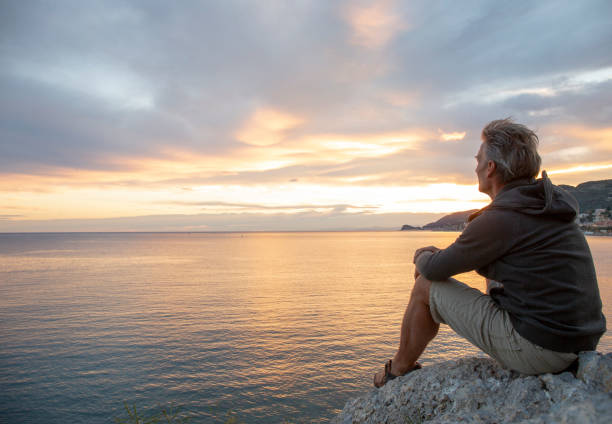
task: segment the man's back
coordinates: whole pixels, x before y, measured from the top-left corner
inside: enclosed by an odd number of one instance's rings
[[[508,311],[515,329],[525,338],[543,347],[560,352],[574,352],[594,349],[605,328],[605,319],[601,311],[601,303],[592,258],[586,240],[574,221],[577,211],[576,202],[569,194],[551,184],[546,176],[535,182],[523,181],[507,184],[490,205],[473,216],[472,221],[453,245],[424,259],[418,265],[427,279],[443,280],[460,272],[475,270],[485,277],[502,283],[504,287],[491,290],[491,297],[504,309]]]

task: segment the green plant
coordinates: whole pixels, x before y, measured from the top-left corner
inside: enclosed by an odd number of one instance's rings
[[[230,411],[228,411],[226,420],[224,424],[239,424],[235,415]]]
[[[161,423],[166,424],[184,424],[189,422],[191,418],[180,411],[180,408],[171,405],[168,407],[161,407],[161,412],[157,414],[146,417],[141,415],[137,410],[135,405],[132,405],[131,409],[127,403],[124,403],[124,407],[128,416],[127,419],[115,418],[116,424],[157,424]]]
[[[405,424],[422,424],[423,422],[423,421],[422,417],[419,416],[415,418],[414,419],[409,416],[405,416],[404,419]]]

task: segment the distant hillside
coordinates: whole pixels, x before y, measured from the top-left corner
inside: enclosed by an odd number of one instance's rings
[[[401,229],[401,231],[409,231],[422,230],[422,228],[420,227],[416,227],[409,225],[403,225]]]
[[[574,196],[578,202],[581,213],[600,209],[612,208],[612,179],[607,180],[593,181],[582,183],[575,187],[568,185],[559,185],[564,189]],[[437,221],[427,224],[422,227],[415,227],[408,225],[404,225],[401,230],[403,231],[418,230],[443,231],[462,231],[465,226],[468,216],[477,210],[473,210],[457,212],[445,216]]]
[[[478,210],[474,209],[472,210],[455,212],[445,216],[438,220],[421,227],[416,227],[409,225],[403,225],[400,231],[416,231],[420,230],[439,231],[462,231],[466,224],[468,216]]]
[[[585,212],[599,209],[612,208],[612,179],[607,180],[593,181],[582,183],[575,187],[567,185],[559,185],[575,197],[579,204],[580,212]]]
[[[424,230],[443,231],[461,231],[465,226],[468,216],[477,211],[477,209],[472,210],[456,212],[443,217],[437,221],[427,224],[423,228]]]

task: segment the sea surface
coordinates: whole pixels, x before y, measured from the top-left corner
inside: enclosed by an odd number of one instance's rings
[[[340,410],[348,399],[371,390],[372,376],[393,354],[399,339],[400,322],[413,285],[412,255],[416,248],[428,245],[447,247],[459,233],[395,232],[261,233],[116,233],[0,234],[0,423],[111,423],[116,418],[128,418],[123,405],[135,406],[143,416],[160,412],[160,407],[177,406],[195,422],[225,422],[229,415],[244,423],[325,422]],[[594,258],[607,321],[612,324],[612,238],[588,237]],[[463,356],[484,355],[443,325],[438,336],[425,352],[421,361],[425,366]],[[473,272],[457,277],[484,291],[484,280]],[[600,341],[599,351],[612,352],[612,337],[608,331]]]

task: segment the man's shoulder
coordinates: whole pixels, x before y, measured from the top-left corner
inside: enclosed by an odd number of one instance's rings
[[[520,227],[520,219],[517,212],[506,210],[486,209],[481,211],[468,222],[462,234],[464,239],[469,239],[474,238],[490,240],[497,238],[501,238],[505,239],[517,229]]]
[[[495,221],[501,221],[509,219],[518,219],[518,216],[521,215],[518,211],[511,209],[499,208],[491,207],[489,206],[478,211],[471,215],[468,220],[468,225],[476,222],[481,223]]]

